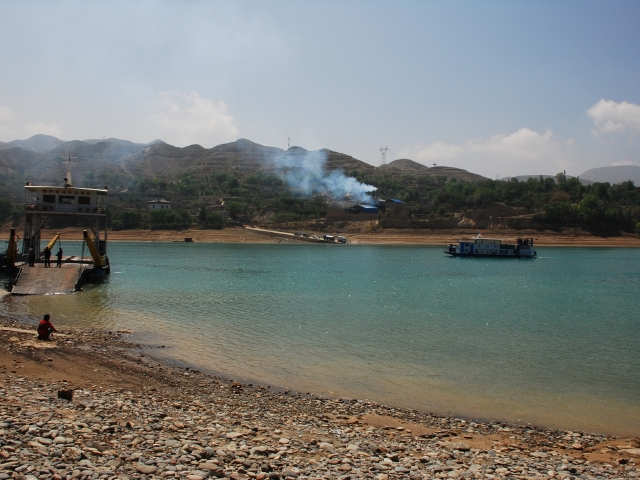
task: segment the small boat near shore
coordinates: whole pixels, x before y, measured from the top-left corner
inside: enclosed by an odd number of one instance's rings
[[[459,241],[457,246],[452,243],[443,251],[450,256],[469,257],[515,258],[535,258],[537,253],[533,248],[534,242],[534,238],[519,238],[513,243],[503,243],[501,239],[483,238],[482,234],[478,234],[472,241]]]

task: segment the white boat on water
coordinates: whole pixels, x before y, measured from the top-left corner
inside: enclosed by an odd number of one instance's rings
[[[470,241],[459,241],[457,246],[452,243],[445,249],[444,253],[452,256],[467,257],[483,257],[506,258],[535,258],[537,254],[533,247],[534,243],[533,238],[519,238],[513,243],[503,243],[501,239],[484,238],[479,234]]]

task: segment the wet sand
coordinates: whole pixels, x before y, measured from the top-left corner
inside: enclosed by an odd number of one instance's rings
[[[128,333],[63,329],[53,342],[36,341],[33,327],[2,319],[0,327],[0,473],[3,479],[142,478],[182,478],[200,480],[209,477],[237,479],[256,478],[380,478],[537,478],[636,478],[640,452],[640,438],[623,439],[592,433],[551,430],[530,426],[450,417],[344,398],[321,398],[310,392],[277,391],[267,385],[252,385],[163,362],[144,352],[142,346],[127,342]],[[73,392],[71,401],[58,398],[59,391]]]

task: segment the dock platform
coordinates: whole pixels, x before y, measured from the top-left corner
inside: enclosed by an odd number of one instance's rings
[[[254,232],[258,234],[287,239],[294,240],[311,243],[323,243],[327,244],[336,242],[328,242],[321,238],[305,237],[301,235],[296,235],[291,232],[286,232],[266,229],[262,228],[254,227],[245,227],[245,230]]]
[[[23,266],[16,282],[11,292],[14,295],[45,295],[69,293],[75,291],[83,272],[88,265],[75,263],[63,263],[61,267],[55,267],[55,262],[51,268],[45,268],[43,263],[36,263],[34,267]]]

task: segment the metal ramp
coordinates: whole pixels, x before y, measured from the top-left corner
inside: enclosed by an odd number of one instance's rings
[[[24,265],[15,285],[10,293],[17,295],[45,295],[69,293],[75,291],[76,287],[80,280],[86,265],[82,264],[63,263],[61,267],[55,267],[45,268],[43,263],[38,263],[33,267]]]

